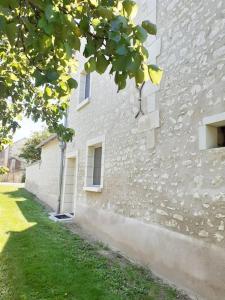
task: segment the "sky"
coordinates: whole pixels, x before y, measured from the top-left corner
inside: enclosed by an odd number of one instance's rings
[[[25,137],[29,137],[33,132],[42,130],[43,126],[44,126],[43,123],[39,122],[35,123],[31,120],[26,118],[25,117],[21,124],[21,128],[17,130],[14,136],[13,140],[16,141],[17,141]]]

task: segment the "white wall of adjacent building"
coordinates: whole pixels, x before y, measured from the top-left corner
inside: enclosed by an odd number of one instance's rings
[[[25,185],[26,189],[37,196],[40,200],[44,202],[49,206],[56,212],[58,204],[59,188],[59,178],[60,166],[61,154],[58,141],[59,140],[55,139],[42,146],[41,161],[35,163],[31,165],[26,168],[26,181]]]

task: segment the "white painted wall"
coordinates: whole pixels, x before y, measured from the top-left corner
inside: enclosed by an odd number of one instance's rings
[[[26,189],[37,196],[40,200],[44,202],[48,205],[55,211],[57,208],[58,203],[59,187],[59,181],[60,159],[60,150],[58,140],[54,139],[47,144],[42,147],[41,161],[31,165],[26,168],[26,181],[25,185]]]

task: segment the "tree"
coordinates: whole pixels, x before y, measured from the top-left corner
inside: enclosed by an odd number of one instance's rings
[[[0,166],[0,175],[3,175],[8,173],[9,171],[10,170],[6,167],[2,166]]]
[[[0,0],[0,34],[1,38],[0,49],[0,147],[9,142],[12,135],[19,126],[22,116],[31,117],[34,121],[41,120],[46,123],[51,132],[56,132],[61,139],[65,141],[71,140],[74,133],[72,129],[65,128],[61,121],[68,108],[71,90],[77,87],[77,81],[70,75],[76,72],[77,64],[76,55],[81,49],[81,41],[85,44],[83,54],[86,59],[85,68],[87,72],[97,72],[102,75],[109,67],[110,74],[114,76],[118,91],[125,88],[127,79],[135,78],[136,84],[140,85],[144,82],[150,80],[154,83],[159,83],[162,75],[162,70],[156,66],[148,64],[148,50],[143,46],[149,34],[156,35],[156,26],[147,20],[137,26],[133,20],[137,12],[137,4],[132,0]]]
[[[27,141],[24,145],[19,156],[21,158],[26,159],[24,160],[28,163],[33,163],[41,159],[41,148],[37,148],[38,145],[44,140],[48,138],[51,134],[46,130],[45,130],[41,132],[35,132]]]

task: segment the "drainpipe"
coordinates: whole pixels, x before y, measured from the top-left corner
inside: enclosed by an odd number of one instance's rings
[[[66,144],[64,141],[60,141],[59,148],[60,146],[61,154],[60,164],[59,179],[59,189],[58,204],[57,213],[60,214],[61,212],[62,205],[63,189],[63,183],[64,165],[64,160],[65,156]],[[64,126],[67,127],[67,119],[68,113],[67,111],[64,120]]]
[[[64,165],[64,158],[66,146],[66,143],[62,141],[60,141],[59,148],[60,146],[61,154],[60,166],[59,179],[59,191],[58,202],[58,206],[57,213],[60,214],[61,212],[62,201],[63,181]]]

